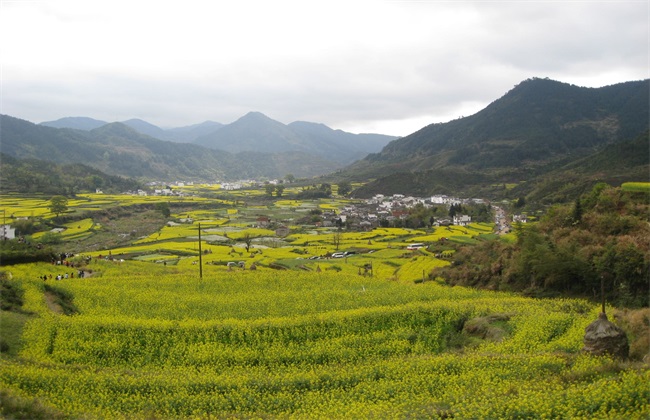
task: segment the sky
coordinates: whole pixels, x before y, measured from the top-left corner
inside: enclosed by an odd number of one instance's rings
[[[0,0],[0,113],[38,123],[71,116],[83,116],[111,122],[139,118],[163,128],[186,126],[209,120],[227,124],[254,110],[280,122],[307,121],[354,133],[376,133],[405,136],[429,125],[475,114],[527,78],[541,77],[590,88],[650,78],[650,1],[579,1],[563,0],[533,1],[231,0]]]

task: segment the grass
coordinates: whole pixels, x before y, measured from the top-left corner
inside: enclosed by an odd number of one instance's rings
[[[22,313],[7,311],[0,311],[0,351],[4,354],[11,356],[16,356],[20,350],[22,344],[20,339],[25,323],[29,320],[29,315]]]
[[[36,398],[26,398],[15,394],[7,390],[0,390],[0,418],[8,420],[18,419],[41,420],[57,420],[67,418],[60,412],[50,407],[45,406]]]

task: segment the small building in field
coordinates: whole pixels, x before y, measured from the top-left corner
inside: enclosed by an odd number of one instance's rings
[[[275,231],[276,236],[281,237],[285,237],[289,235],[290,231],[290,229],[286,226],[279,226]]]
[[[0,240],[8,240],[15,239],[15,228],[12,228],[10,225],[6,224],[0,228]]]

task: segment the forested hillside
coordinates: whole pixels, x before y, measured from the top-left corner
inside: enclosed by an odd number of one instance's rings
[[[322,124],[303,122],[294,122],[288,125],[272,119],[259,112],[251,112],[232,123],[224,126],[213,132],[197,138],[194,143],[210,148],[227,151],[231,153],[257,151],[271,154],[275,153],[300,152],[307,156],[316,156],[321,159],[342,165],[349,164],[364,157],[369,153],[379,151],[388,143],[397,137],[377,134],[354,134],[332,129]]]
[[[477,170],[495,167],[514,167],[555,158],[564,158],[568,152],[578,155],[596,150],[598,146],[633,138],[648,129],[649,91],[649,81],[628,82],[596,89],[582,87],[545,79],[531,79],[523,82],[481,111],[471,116],[446,123],[430,125],[409,136],[389,144],[379,155],[371,156],[366,160],[388,162],[407,161],[420,169],[426,169],[429,158],[435,157],[434,161],[449,165],[463,165]],[[446,152],[444,156],[438,156],[442,152]]]
[[[582,196],[572,204],[559,205],[551,208],[539,223],[514,225],[517,235],[516,242],[486,241],[474,246],[462,247],[454,254],[454,265],[438,270],[437,274],[453,285],[471,286],[501,290],[523,291],[534,296],[560,296],[577,295],[600,299],[601,279],[604,283],[607,300],[619,306],[647,306],[650,294],[648,276],[650,269],[650,209],[647,192],[633,192],[611,187],[605,184],[598,184],[589,193]]]
[[[600,182],[605,182],[610,185],[618,186],[625,182],[650,180],[650,139],[648,131],[631,140],[608,145],[593,154],[573,160],[563,165],[548,165],[536,169],[518,168],[496,172],[487,172],[473,171],[460,167],[437,168],[424,171],[400,172],[367,183],[355,190],[354,195],[358,197],[370,197],[376,194],[391,194],[398,193],[425,196],[440,194],[483,197],[495,200],[507,199],[512,200],[523,198],[527,201],[545,205],[572,201]]]
[[[14,158],[2,153],[0,157],[2,164],[0,174],[0,193],[34,193],[72,196],[80,192],[94,192],[97,188],[107,192],[120,192],[136,190],[143,186],[134,179],[108,175],[88,166],[81,164],[72,164],[60,165],[40,160],[33,159],[23,160]]]
[[[357,196],[366,197],[376,192],[427,195],[453,190],[460,194],[488,196],[494,198],[508,197],[508,191],[498,187],[507,184],[522,185],[515,194],[541,197],[550,191],[534,191],[545,182],[550,182],[546,177],[559,178],[572,171],[580,175],[571,177],[582,185],[587,177],[587,189],[594,184],[592,178],[620,183],[638,178],[650,152],[647,130],[650,124],[649,80],[623,83],[601,88],[585,88],[545,79],[531,79],[521,83],[505,95],[474,115],[445,123],[430,125],[408,136],[391,142],[379,153],[371,155],[347,168],[341,175],[350,180],[376,179],[372,184],[355,192]],[[639,157],[631,161],[617,158],[602,164],[610,154],[621,157],[631,149],[636,150],[631,154]]]
[[[40,159],[59,164],[82,163],[112,175],[158,180],[202,180],[213,181],[264,177],[281,178],[290,173],[298,177],[304,177],[327,173],[334,170],[339,166],[330,161],[298,152],[288,152],[272,154],[257,152],[244,152],[236,154],[206,148],[198,145],[159,140],[140,133],[123,123],[110,123],[89,131],[70,129],[58,129],[37,124],[0,114],[0,125],[2,129],[2,152],[10,156],[23,159]]]

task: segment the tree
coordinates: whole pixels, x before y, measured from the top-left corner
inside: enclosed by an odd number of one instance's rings
[[[319,190],[323,193],[325,197],[327,197],[331,196],[331,185],[328,183],[322,183],[319,188]]]
[[[341,243],[342,241],[343,235],[341,230],[340,228],[336,231],[334,232],[333,237],[333,245],[335,246],[335,250],[338,251]]]
[[[285,174],[285,178],[288,183],[293,183],[295,180],[295,176],[292,174],[290,173],[286,175]]]
[[[33,219],[14,220],[13,225],[16,230],[16,234],[22,236],[31,234],[37,231],[38,228]]]
[[[577,198],[575,202],[571,217],[573,225],[574,224],[580,224],[582,220],[583,211],[582,209],[581,202],[580,198]]]
[[[57,217],[68,209],[68,199],[64,196],[58,195],[54,196],[50,199],[50,203],[48,207],[51,212],[56,214]]]
[[[169,203],[165,202],[160,202],[156,204],[156,209],[161,212],[162,216],[166,218],[170,217],[171,213],[170,206],[169,208]]]
[[[103,184],[103,180],[100,176],[96,175],[91,175],[88,180],[88,184],[95,188],[101,188]]]
[[[280,184],[278,184],[275,189],[277,197],[282,197],[285,188],[284,185]]]
[[[449,212],[448,213],[449,217],[453,218],[460,210],[459,208],[460,206],[459,204],[458,208],[455,204],[451,204],[449,208]]]
[[[241,239],[244,243],[245,244],[246,252],[249,252],[250,247],[252,243],[253,239],[252,235],[248,232],[244,233]]]
[[[275,191],[275,185],[268,183],[270,184],[266,184],[265,188],[265,192],[268,197],[272,196],[274,191]]]
[[[350,182],[346,181],[343,181],[338,184],[338,194],[342,196],[346,196],[347,195],[352,191],[352,187]]]

